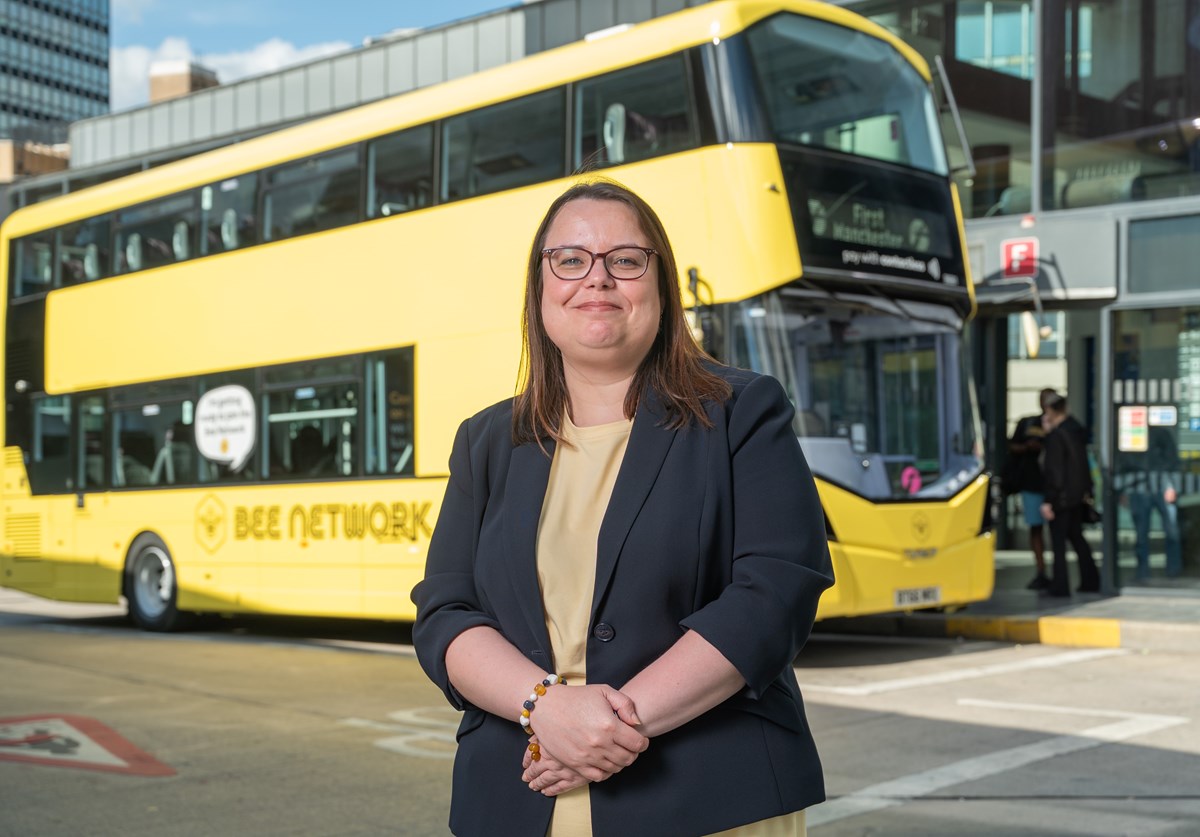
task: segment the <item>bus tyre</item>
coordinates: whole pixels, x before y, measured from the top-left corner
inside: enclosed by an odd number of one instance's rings
[[[150,533],[143,533],[135,539],[128,554],[125,575],[125,593],[130,619],[143,630],[167,632],[184,628],[190,615],[179,611],[176,606],[178,587],[174,564],[167,547],[159,537]]]

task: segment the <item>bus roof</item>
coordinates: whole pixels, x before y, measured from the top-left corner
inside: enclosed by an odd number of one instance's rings
[[[788,11],[851,28],[890,43],[928,82],[931,77],[927,63],[917,52],[884,28],[842,8],[814,0],[719,0],[642,23],[591,42],[576,42],[491,69],[349,109],[137,173],[15,211],[0,229],[0,237],[12,238],[305,157],[453,115],[548,89],[568,82],[624,68],[735,34],[777,12]]]

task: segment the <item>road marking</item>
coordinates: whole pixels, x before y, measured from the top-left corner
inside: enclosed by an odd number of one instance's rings
[[[1074,735],[1065,735],[960,761],[874,785],[808,809],[807,821],[810,828],[858,815],[890,808],[953,786],[1010,771],[1037,762],[1148,734],[1189,722],[1189,718],[1104,710],[967,699],[959,699],[960,705],[1028,712],[1032,711],[1120,719],[1114,722],[1091,728]]]
[[[985,677],[1033,669],[1050,668],[1112,656],[1129,654],[1128,649],[1089,649],[1034,657],[1013,662],[956,669],[937,673],[888,680],[857,686],[831,686],[813,683],[801,683],[802,692],[825,693],[853,696],[865,696]],[[798,673],[805,673],[802,668]]]
[[[385,723],[366,719],[352,718],[343,719],[338,723],[353,727],[401,733],[377,740],[373,743],[380,748],[405,755],[422,758],[445,759],[453,758],[456,750],[456,733],[461,717],[460,713],[447,707],[418,707],[413,709],[401,710],[388,714],[393,723]]]
[[[91,718],[64,714],[0,718],[0,760],[119,773],[141,776],[175,776],[174,770],[138,748],[107,726]]]

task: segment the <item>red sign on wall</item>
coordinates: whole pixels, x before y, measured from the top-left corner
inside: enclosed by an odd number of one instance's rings
[[[1001,245],[1001,259],[1004,278],[1036,277],[1038,273],[1039,243],[1036,237],[1004,240]]]

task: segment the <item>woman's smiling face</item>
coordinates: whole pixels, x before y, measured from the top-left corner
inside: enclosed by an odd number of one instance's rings
[[[608,272],[602,259],[596,259],[587,275],[578,280],[561,280],[552,272],[547,258],[543,256],[541,311],[546,334],[562,353],[564,362],[573,366],[608,366],[614,371],[634,372],[650,350],[658,330],[662,308],[659,292],[659,264],[656,256],[651,256],[649,266],[642,278],[626,280],[614,279]],[[646,248],[652,245],[641,229],[635,211],[621,202],[607,200],[578,199],[564,205],[548,227],[543,248],[578,247],[598,254],[626,246]]]

